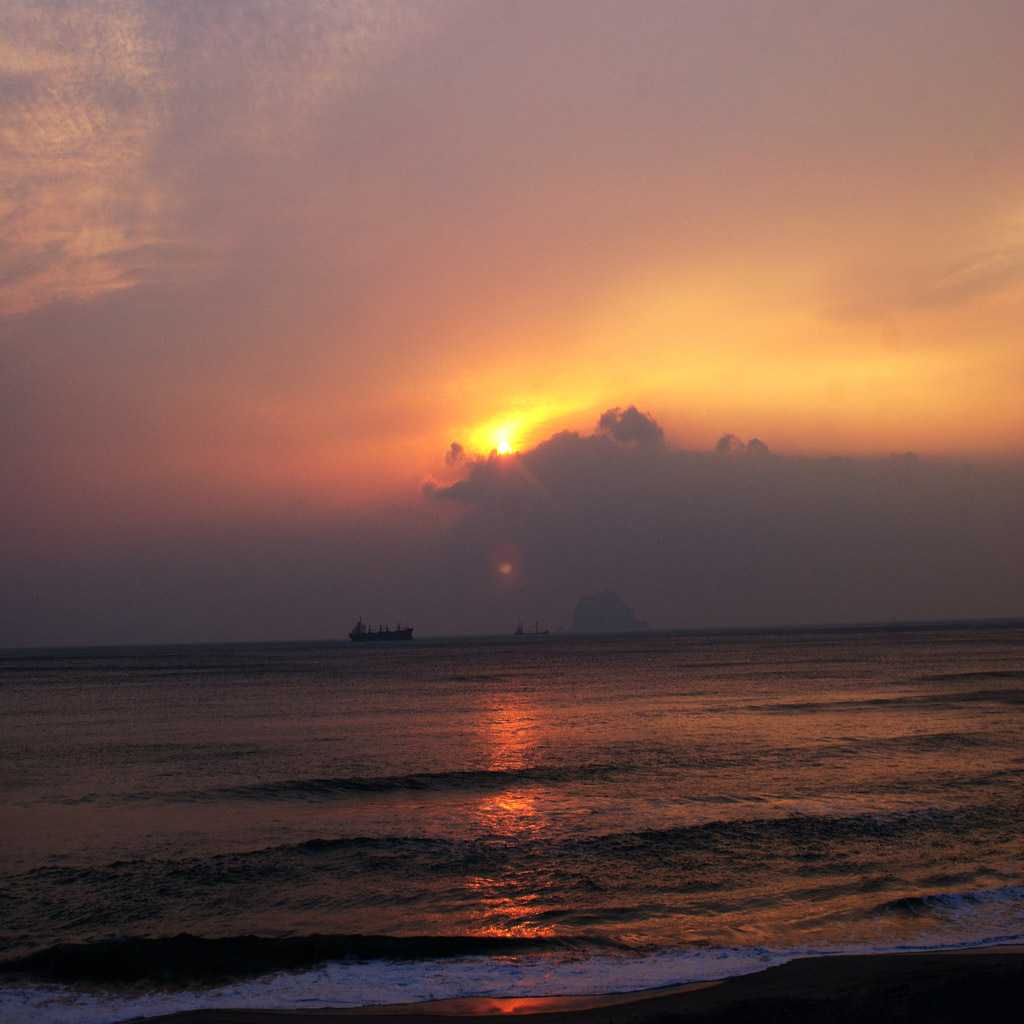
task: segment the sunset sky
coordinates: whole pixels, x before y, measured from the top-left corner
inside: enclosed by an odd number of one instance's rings
[[[511,631],[518,619],[568,626],[578,597],[611,588],[655,627],[1024,614],[1024,4],[1007,2],[728,2],[178,2],[5,0],[0,26],[0,645],[342,637],[357,618],[413,621],[419,634]],[[515,552],[516,579],[494,577],[499,552]]]

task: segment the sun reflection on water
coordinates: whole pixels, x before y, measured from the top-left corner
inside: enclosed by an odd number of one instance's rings
[[[543,794],[536,783],[516,779],[516,774],[532,768],[539,729],[536,710],[524,705],[518,695],[507,693],[497,696],[480,719],[480,733],[488,766],[494,773],[508,773],[508,788],[497,793],[483,794],[477,799],[474,811],[483,832],[496,842],[509,841],[520,847],[542,838],[549,824],[543,808]],[[535,871],[506,869],[499,874],[479,874],[465,880],[476,909],[479,934],[491,937],[540,938],[555,935],[555,928],[539,923],[553,908],[548,884]]]
[[[480,817],[492,836],[515,837],[517,842],[539,836],[544,830],[545,825],[537,806],[537,796],[520,790],[495,796],[481,798],[477,808]]]
[[[483,754],[491,771],[517,771],[528,767],[531,762],[530,755],[536,745],[536,737],[539,730],[538,713],[533,709],[523,707],[518,695],[506,693],[495,697],[495,701],[481,716],[478,729],[484,749]]]
[[[540,923],[540,919],[554,909],[546,892],[537,885],[538,879],[532,871],[499,877],[479,875],[468,878],[466,884],[476,906],[478,915],[476,933],[481,936],[507,938],[549,938],[556,934],[554,925]]]

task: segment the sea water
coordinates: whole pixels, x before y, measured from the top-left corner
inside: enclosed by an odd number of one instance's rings
[[[364,645],[343,643],[0,652],[0,1018],[103,1022],[203,1006],[318,1008],[453,997],[602,993],[728,976],[807,954],[980,945],[1021,939],[1024,931],[1024,628],[993,626],[601,637],[537,636]]]

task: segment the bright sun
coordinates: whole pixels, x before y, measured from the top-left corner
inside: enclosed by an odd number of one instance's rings
[[[502,440],[497,446],[497,450],[498,454],[510,454],[512,450],[510,443],[506,440]]]

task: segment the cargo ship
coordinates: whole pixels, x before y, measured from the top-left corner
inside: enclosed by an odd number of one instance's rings
[[[403,627],[398,623],[395,630],[391,630],[388,626],[380,627],[376,630],[369,629],[360,619],[349,635],[350,640],[356,642],[395,641],[412,640],[413,627]]]
[[[535,629],[532,631],[525,631],[522,621],[520,622],[514,632],[513,635],[517,637],[534,636],[539,636],[548,635],[549,631],[547,629],[543,630],[539,630],[539,624],[535,623]]]

